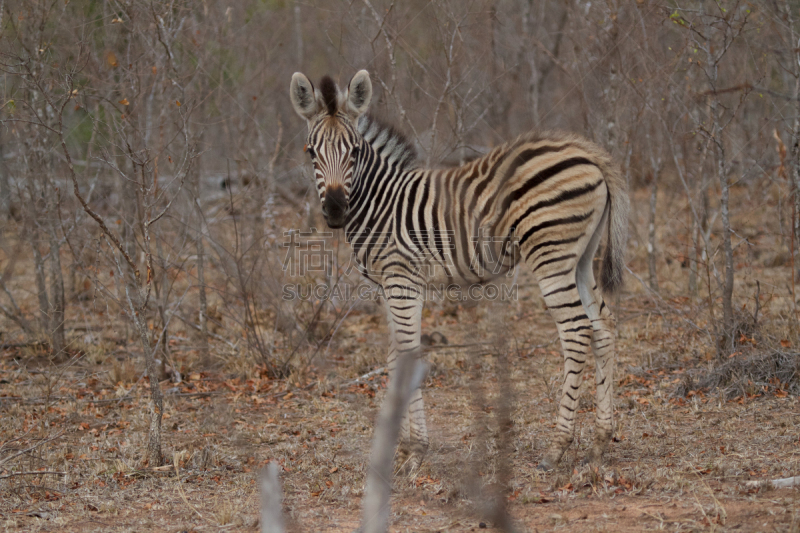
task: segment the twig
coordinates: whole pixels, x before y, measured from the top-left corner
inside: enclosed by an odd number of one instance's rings
[[[173,457],[173,464],[177,479],[176,485],[179,491],[181,497],[185,504],[193,511],[202,519],[210,523],[214,523],[209,520],[194,506],[189,502],[182,488],[179,465],[178,454],[174,452]]]
[[[94,399],[77,399],[71,396],[60,396],[24,398],[19,396],[7,397],[0,396],[0,402],[6,401],[10,402],[15,401],[24,404],[36,404],[43,403],[48,400],[53,401],[73,401],[83,403],[89,403],[100,404],[126,401],[136,399],[138,397],[128,394],[118,398]],[[185,393],[165,393],[165,397],[180,398],[201,398],[221,394],[221,392],[215,391],[203,391],[205,392]]]
[[[749,481],[745,484],[747,488],[788,488],[800,486],[800,476],[795,476],[793,477],[776,479],[774,480],[757,480]]]
[[[26,471],[24,472],[14,472],[10,474],[6,475],[0,476],[0,479],[5,479],[17,476],[29,476],[42,475],[59,475],[63,476],[67,475],[67,472],[45,471]]]
[[[383,401],[375,427],[370,456],[370,463],[363,500],[363,518],[362,533],[382,533],[388,530],[392,473],[392,463],[395,453],[402,419],[405,414],[414,391],[423,383],[429,367],[425,362],[417,358],[418,354],[410,351],[398,354],[397,365],[391,377],[386,396]]]
[[[348,387],[355,384],[361,383],[365,381],[374,376],[382,374],[386,372],[386,367],[379,367],[359,377],[354,380],[341,384],[338,388]]]
[[[70,178],[72,182],[74,195],[78,199],[86,213],[95,220],[103,232],[113,243],[115,247],[124,258],[134,273],[137,281],[140,281],[140,273],[134,262],[128,254],[116,234],[112,233],[103,220],[88,204],[81,194],[70,153],[67,147],[63,128],[63,115],[65,107],[69,102],[69,98],[65,99],[64,103],[60,106],[54,106],[44,90],[42,93],[52,107],[60,109],[58,115],[58,130],[54,132],[58,134],[61,145],[62,151],[66,159]],[[71,77],[69,80],[69,89],[72,90],[73,86]]]
[[[271,461],[268,466],[260,471],[258,475],[258,482],[260,490],[261,500],[261,529],[262,533],[284,533],[284,519],[282,513],[282,492],[279,477],[279,466],[275,461]]]
[[[40,441],[33,445],[10,456],[0,461],[0,466],[8,462],[21,455],[23,455],[37,448],[42,445],[57,439],[61,437],[65,432],[67,430],[63,430],[55,436],[45,440]]]
[[[708,330],[705,330],[696,324],[691,320],[683,316],[681,312],[674,308],[657,293],[652,290],[643,279],[627,266],[625,268],[627,272],[637,279],[648,294],[655,305],[656,309],[663,319],[667,320],[658,303],[659,302],[671,311],[679,316],[687,323],[700,332],[705,332]]]
[[[687,462],[695,475],[706,490],[714,502],[717,513],[716,519],[722,524],[719,525],[724,525],[724,522],[727,518],[727,512],[716,497],[710,487],[700,475],[699,470],[690,463]],[[695,491],[693,491],[694,498],[700,508],[701,512],[708,521],[712,528],[712,532],[714,529],[714,523],[711,518],[708,517],[702,505],[699,500]]]
[[[572,80],[574,80],[572,72],[557,58],[555,54],[548,49],[541,41],[531,34],[529,37],[535,46],[540,49],[551,61],[555,65],[561,70]]]
[[[363,0],[366,5],[370,10],[375,20],[379,26],[379,32],[383,35],[386,42],[387,50],[391,67],[391,89],[381,77],[377,78],[385,91],[394,99],[395,103],[399,110],[401,119],[407,124],[414,134],[415,138],[421,139],[412,121],[411,122],[402,103],[395,93],[397,72],[397,65],[392,41],[387,31],[384,27],[384,23],[394,5],[393,1],[386,11],[386,15],[382,19],[370,1],[371,0]]]
[[[194,329],[201,332],[201,327],[184,317],[177,313],[172,313],[171,317],[172,316],[179,319],[185,324]],[[232,348],[236,348],[235,344],[220,336],[211,332],[207,332],[208,336],[209,336],[219,341],[223,342]]]
[[[15,348],[38,347],[42,347],[47,346],[47,342],[43,341],[32,341],[34,342],[18,343],[12,343],[0,344],[0,350],[3,350]]]

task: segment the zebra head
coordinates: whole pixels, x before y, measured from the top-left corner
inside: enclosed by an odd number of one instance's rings
[[[372,94],[372,87],[368,72],[361,69],[351,80],[345,91],[341,91],[329,76],[322,77],[319,89],[315,88],[306,76],[298,72],[291,77],[290,96],[295,111],[307,121],[309,131],[305,148],[313,163],[315,179],[322,204],[322,212],[329,227],[340,228],[345,225],[354,171],[363,140],[357,129],[358,118],[367,111]]]

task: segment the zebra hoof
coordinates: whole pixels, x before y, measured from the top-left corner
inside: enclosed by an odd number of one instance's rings
[[[404,454],[397,457],[395,472],[401,475],[413,476],[418,472],[422,464],[422,457],[412,454]]]
[[[562,447],[552,447],[547,451],[537,467],[538,470],[546,472],[554,470],[560,461],[563,454],[569,444]]]
[[[604,449],[597,449],[597,447],[592,447],[586,457],[581,461],[581,465],[601,466],[604,462]]]
[[[424,450],[420,450],[421,446],[415,446],[408,443],[402,443],[397,449],[395,465],[396,465],[395,472],[411,475],[416,473],[422,464],[427,446]]]
[[[604,462],[604,456],[611,439],[611,433],[606,434],[601,434],[596,437],[586,456],[582,463],[594,466],[601,466]]]

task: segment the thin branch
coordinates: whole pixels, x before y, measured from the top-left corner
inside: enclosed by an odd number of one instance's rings
[[[66,472],[48,471],[27,471],[23,472],[14,472],[10,474],[6,475],[0,476],[0,480],[18,476],[28,476],[51,475],[56,475],[65,476],[69,473]]]
[[[110,239],[114,246],[124,258],[133,271],[138,283],[140,280],[140,272],[131,258],[125,250],[120,240],[107,226],[104,221],[88,204],[80,193],[78,182],[71,156],[66,144],[66,140],[64,135],[63,118],[64,111],[69,101],[67,97],[59,108],[58,117],[58,130],[53,131],[58,135],[63,153],[66,159],[70,177],[73,185],[73,190],[74,194],[81,204],[85,212],[95,220],[108,239]],[[71,93],[73,86],[72,77],[68,77],[68,88]],[[42,92],[49,105],[55,108],[52,104],[44,91]]]
[[[0,466],[5,464],[19,456],[23,455],[45,444],[53,441],[61,437],[67,430],[63,430],[55,436],[45,440],[42,440],[31,446],[7,457],[1,460],[0,461]]]

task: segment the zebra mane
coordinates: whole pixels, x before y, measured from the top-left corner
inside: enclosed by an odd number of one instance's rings
[[[414,167],[416,162],[416,151],[412,143],[401,133],[394,128],[369,115],[362,115],[358,123],[358,130],[366,142],[370,144],[374,150],[386,160],[389,164],[396,165],[398,169],[409,169]]]
[[[327,109],[328,114],[331,116],[335,115],[337,110],[339,93],[335,82],[327,75],[321,79],[320,86],[320,92]]]

